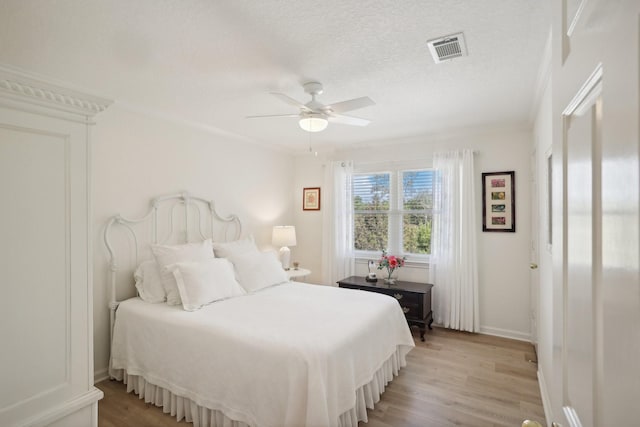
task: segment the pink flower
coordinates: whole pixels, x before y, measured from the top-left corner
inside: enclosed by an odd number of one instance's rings
[[[390,269],[394,269],[397,268],[399,263],[398,262],[397,258],[394,256],[390,256],[388,260]]]

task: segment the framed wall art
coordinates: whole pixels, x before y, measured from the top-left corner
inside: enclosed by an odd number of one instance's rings
[[[315,187],[311,188],[303,188],[303,210],[307,211],[308,210],[320,210],[321,202],[321,191],[320,187]]]
[[[508,171],[506,172],[494,172],[482,173],[482,204],[483,232],[515,232],[515,171]]]

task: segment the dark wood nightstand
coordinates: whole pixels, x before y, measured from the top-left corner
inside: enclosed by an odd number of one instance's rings
[[[424,341],[425,327],[432,329],[433,316],[431,306],[431,296],[432,284],[404,281],[397,280],[394,285],[386,285],[381,278],[376,282],[366,282],[365,277],[355,276],[351,276],[337,282],[341,288],[355,289],[385,294],[396,298],[400,304],[405,314],[409,326],[414,325],[419,327],[421,340]]]

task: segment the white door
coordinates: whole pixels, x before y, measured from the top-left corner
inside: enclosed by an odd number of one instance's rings
[[[537,193],[532,193],[532,197],[538,197],[535,201],[536,209],[533,211],[537,224],[532,233],[537,235],[537,264],[536,275],[532,275],[532,288],[537,287],[532,292],[532,305],[536,311],[536,348],[538,364],[538,378],[548,421],[552,419],[550,399],[552,392],[560,387],[555,387],[554,350],[558,346],[554,341],[554,325],[558,322],[554,314],[554,298],[552,250],[553,246],[551,229],[553,204],[551,203],[552,189],[552,122],[552,87],[548,77],[544,82],[544,90],[541,97],[534,129],[534,144],[536,155],[535,171],[537,186]],[[550,51],[545,54],[550,58]]]
[[[579,419],[582,426],[594,426],[594,400],[597,386],[595,382],[597,326],[600,321],[595,305],[600,303],[596,298],[602,283],[598,281],[600,262],[600,247],[597,243],[601,232],[600,215],[600,175],[599,171],[602,118],[601,111],[602,78],[596,77],[577,96],[575,110],[566,110],[564,123],[566,155],[566,273],[565,290],[566,306],[564,371],[566,378],[565,391],[567,398],[563,406],[568,416]]]
[[[530,254],[530,295],[531,307],[530,311],[531,329],[531,341],[538,353],[538,328],[539,302],[539,273],[538,269],[539,259],[539,241],[538,230],[540,229],[539,208],[539,193],[541,190],[538,184],[538,168],[537,143],[531,154],[531,176],[530,180],[531,194],[531,231]]]
[[[640,417],[640,370],[638,363],[640,352],[640,222],[639,101],[640,3],[636,0],[564,0],[554,3],[553,96],[553,140],[554,200],[554,233],[553,237],[554,287],[561,290],[554,295],[554,322],[562,326],[554,329],[554,391],[552,395],[552,421],[565,426],[636,426]]]

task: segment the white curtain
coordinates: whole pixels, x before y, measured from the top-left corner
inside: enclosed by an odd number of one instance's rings
[[[328,163],[325,167],[324,188],[323,201],[324,205],[323,214],[323,283],[335,286],[337,281],[354,274],[353,229],[352,187],[351,183],[353,171],[353,161],[336,161]]]
[[[479,224],[476,218],[473,150],[458,150],[454,151],[435,153],[433,163],[434,173],[434,205],[430,265],[430,282],[434,284],[433,299],[434,322],[448,328],[474,332],[479,332],[478,285],[476,235]]]

